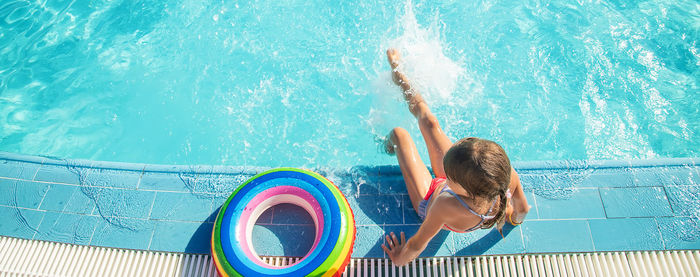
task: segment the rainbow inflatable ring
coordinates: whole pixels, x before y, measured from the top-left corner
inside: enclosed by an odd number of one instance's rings
[[[256,175],[237,188],[222,206],[217,216],[213,230],[211,245],[212,256],[218,272],[222,276],[340,276],[349,262],[354,244],[356,231],[353,213],[346,199],[334,184],[319,174],[306,170],[291,168],[280,168],[267,171]],[[251,242],[253,226],[260,215],[269,208],[282,203],[291,203],[304,208],[311,216],[316,227],[315,239],[309,252],[297,262],[291,265],[280,267],[268,265],[261,260],[252,246]]]

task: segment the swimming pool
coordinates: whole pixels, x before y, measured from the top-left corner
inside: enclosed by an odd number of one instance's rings
[[[11,0],[0,6],[0,151],[68,158],[163,164],[213,164],[266,166],[345,167],[353,165],[395,164],[394,158],[378,153],[377,140],[395,126],[404,126],[419,140],[419,133],[389,79],[389,69],[383,53],[389,45],[403,50],[406,60],[405,68],[423,90],[450,137],[481,136],[502,143],[513,160],[606,159],[635,159],[677,157],[697,157],[700,146],[699,94],[700,54],[697,47],[700,9],[694,1],[650,1],[631,3],[612,1],[517,1],[419,1],[397,4],[392,1],[261,1],[246,3],[227,1],[52,1],[41,3]]]

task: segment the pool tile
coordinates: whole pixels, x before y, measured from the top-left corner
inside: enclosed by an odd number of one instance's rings
[[[15,184],[18,180],[10,179],[0,179],[0,205],[5,205],[12,206],[11,203],[13,203],[13,197],[15,190]]]
[[[587,187],[631,187],[635,186],[634,177],[630,172],[614,171],[616,172],[595,172],[584,178],[579,186],[580,188]]]
[[[189,192],[189,190],[178,174],[170,173],[144,173],[140,180],[139,189],[150,190],[166,191],[183,192]]]
[[[72,184],[76,185],[80,184],[80,180],[77,171],[68,169],[70,168],[63,166],[43,165],[38,171],[34,180],[39,181],[61,183]]]
[[[141,175],[141,171],[112,170],[102,169],[82,169],[80,172],[84,174],[81,185],[86,186],[110,187],[119,188],[136,189]]]
[[[657,224],[654,218],[618,218],[616,219],[595,219],[589,220],[590,229],[596,251],[622,251],[645,250],[663,250],[663,245]]]
[[[274,209],[268,209],[261,214],[256,222],[256,224],[271,224],[272,222]]]
[[[212,211],[210,215],[207,220],[207,222],[215,222],[217,216],[221,207],[226,201],[228,198],[228,196],[214,196],[212,200]],[[259,216],[257,223],[271,223],[273,211],[273,209],[269,209]]]
[[[383,241],[382,237],[385,231],[379,226],[375,225],[364,225],[362,226],[356,226],[356,238],[353,250],[352,257],[367,257],[380,258],[384,257],[384,253],[381,245]]]
[[[21,164],[16,162],[4,160],[0,160],[0,177],[17,178],[21,174],[22,170]]]
[[[700,216],[700,187],[696,186],[669,186],[664,188],[668,194],[669,198],[674,214],[679,215],[689,216],[693,216],[697,217]]]
[[[663,185],[670,185],[681,186],[685,185],[692,186],[696,186],[700,185],[700,172],[698,172],[696,167],[675,167],[671,168],[662,169],[662,173],[664,177]]]
[[[524,192],[531,192],[539,196],[555,199],[565,199],[574,193],[582,178],[581,174],[575,174],[559,174],[550,176],[546,175],[520,175]]]
[[[378,213],[384,216],[384,224],[403,224],[403,199],[404,199],[402,195],[383,195],[376,198],[375,201],[379,204],[379,209]]]
[[[584,219],[589,218],[605,218],[605,214],[600,196],[597,188],[591,189],[580,188],[573,192],[571,198],[567,199],[553,200],[538,196],[536,196],[537,207],[540,220],[541,219],[565,219],[580,218]]]
[[[79,190],[79,187],[75,186],[69,185],[54,184],[47,192],[42,203],[39,208],[43,210],[54,211],[63,211],[69,201],[72,197],[75,191]],[[90,208],[90,213],[92,210]]]
[[[28,239],[32,239],[35,235],[36,231],[43,219],[45,212],[40,211],[9,207],[0,206],[0,235],[18,237]]]
[[[29,181],[19,181],[17,184],[17,201],[18,206],[27,208],[38,209],[40,205],[44,199],[47,193],[54,184],[41,183]]]
[[[398,174],[399,175],[382,175],[376,178],[379,185],[379,194],[408,194],[405,182],[402,175]]]
[[[519,176],[521,184],[524,190],[524,191],[529,192],[527,191],[532,191],[535,186],[542,181],[543,177],[541,175],[531,174],[526,174],[519,171]]]
[[[355,220],[358,225],[385,224],[403,224],[402,195],[388,195],[362,196],[358,198],[351,196],[347,198],[350,206],[355,216]]]
[[[503,231],[504,237],[494,228],[490,229],[482,229],[467,233],[453,233],[457,256],[489,255],[524,253],[525,249],[523,242],[522,232],[519,226],[506,225]]]
[[[524,192],[526,199],[528,203],[531,207],[526,217],[526,220],[539,219],[539,209],[538,204],[535,198],[536,197],[534,193],[532,192]]]
[[[311,225],[254,225],[252,235],[252,243],[255,250],[259,255],[274,256],[279,256],[302,257],[310,250],[315,238],[315,227]]]
[[[4,160],[0,160],[0,177],[16,178],[26,180],[32,180],[38,170],[41,166],[40,164],[21,162],[12,161]]]
[[[658,223],[664,243],[666,249],[669,250],[695,249],[700,249],[700,220],[696,217],[667,217],[665,218],[658,218],[656,219]]]
[[[14,189],[11,193],[13,194],[4,195],[0,196],[0,199],[8,197],[12,198],[9,204],[12,205],[16,205],[17,207],[21,207],[33,209],[37,209],[41,203],[45,196],[51,185],[52,184],[34,182],[30,181],[23,181],[19,180],[14,185]],[[5,194],[4,191],[0,193]]]
[[[443,256],[451,256],[455,254],[454,238],[452,232],[441,230],[436,236],[431,239],[423,252],[418,256],[422,257]],[[394,232],[396,236],[400,239],[400,232],[404,232],[407,240],[414,235],[419,229],[420,225],[385,225],[383,228],[384,231],[381,238],[381,243],[385,243],[384,235],[390,234],[390,232]]]
[[[97,225],[92,239],[90,245],[112,247],[135,249],[147,249],[156,223],[155,221],[135,219],[121,219],[117,222],[111,222],[104,220],[100,220]]]
[[[249,179],[250,176],[246,174],[194,174],[190,173],[184,174],[178,174],[180,181],[184,187],[185,191],[197,193],[203,193],[221,195],[230,195],[236,188]],[[176,188],[177,188],[177,185],[171,184]]]
[[[357,197],[350,195],[351,196],[346,196],[346,198],[350,207],[353,212],[356,224],[359,225],[371,225],[382,224],[380,219],[373,218],[369,218],[365,213],[361,206],[367,206],[365,202],[369,202],[369,198],[361,197]],[[375,222],[374,220],[380,221],[380,223]],[[362,205],[360,203],[362,201]]]
[[[584,220],[544,220],[540,221],[527,221],[520,226],[523,236],[525,251],[527,253],[560,252],[582,252],[593,251],[594,248],[587,222]]]
[[[601,196],[607,217],[610,218],[633,217],[642,217],[669,216],[673,214],[668,200],[662,187],[635,187],[633,188],[600,188]]]
[[[410,200],[410,197],[407,195],[403,195],[402,200],[403,216],[404,220],[404,224],[422,224],[422,220],[418,215]]]
[[[45,216],[38,229],[38,232],[34,238],[35,239],[88,245],[94,232],[96,226],[98,222],[99,218],[94,216],[74,214],[69,214],[51,211],[47,211]]]
[[[209,223],[179,222],[173,221],[161,221],[156,224],[149,250],[162,251],[181,252],[190,253],[209,254],[210,250],[210,241],[213,224]]]
[[[365,195],[376,195],[381,194],[380,186],[381,184],[379,180],[373,179],[369,179],[361,181],[357,180],[347,180],[347,177],[341,177],[337,184],[343,184],[344,188],[340,188],[343,192],[346,197],[352,195],[352,196]]]
[[[293,204],[280,204],[273,207],[274,212],[271,223],[274,224],[297,224],[312,225],[314,224],[313,219],[306,210],[300,207]]]
[[[161,219],[187,221],[207,221],[211,214],[212,196],[210,195],[202,195],[189,193],[167,192],[157,192],[150,216],[151,219]]]
[[[504,239],[493,229],[464,234],[441,232],[430,244],[421,256],[496,254],[546,252],[556,244],[558,251],[582,251],[601,250],[598,245],[615,250],[639,243],[642,238],[632,236],[632,242],[619,242],[621,238],[635,230],[649,240],[646,245],[663,248],[664,242],[668,249],[698,248],[697,219],[665,217],[655,219],[647,218],[633,218],[598,220],[536,220],[542,219],[598,218],[603,208],[614,215],[626,217],[629,211],[636,216],[667,216],[670,209],[677,215],[692,215],[698,210],[700,193],[697,185],[665,187],[669,196],[664,209],[660,196],[665,196],[663,185],[687,184],[681,180],[693,181],[694,175],[681,172],[670,182],[660,183],[655,181],[659,176],[652,173],[632,170],[633,184],[619,188],[604,188],[605,184],[618,183],[615,179],[600,178],[588,188],[579,185],[567,200],[552,200],[526,192],[529,204],[533,206],[525,224],[511,229]],[[80,186],[28,182],[27,193],[12,193],[20,196],[22,205],[32,206],[38,197],[32,196],[32,192],[39,194],[41,185],[46,185],[45,197],[40,209],[78,213],[91,213],[95,203],[89,196],[97,198],[106,219],[91,215],[85,219],[77,218],[83,215],[53,213],[45,218],[42,211],[9,208],[0,206],[0,218],[16,217],[14,220],[0,220],[0,234],[19,233],[20,237],[33,237],[35,228],[43,230],[34,237],[56,237],[67,242],[83,243],[93,221],[92,244],[128,248],[145,248],[150,241],[152,250],[181,251],[196,253],[209,253],[208,241],[212,225],[189,222],[131,219],[113,216],[147,218],[151,206],[159,219],[171,214],[184,220],[192,220],[201,217],[213,222],[217,209],[228,197],[213,197],[202,203],[184,204],[172,203],[172,198],[166,197],[170,192],[115,189],[107,189],[102,186],[124,186],[132,188],[131,177],[118,181],[105,181],[108,176],[94,182],[104,181],[96,188],[88,188],[84,193]],[[400,175],[393,175],[379,181],[372,180],[360,187],[359,199],[350,194],[348,199],[356,214],[358,227],[354,257],[383,257],[382,245],[384,232],[407,232],[407,238],[418,230],[420,221],[413,210]],[[293,237],[303,237],[314,232],[312,225],[288,226],[298,221],[299,211],[282,207],[279,214],[274,208],[262,215],[253,235],[268,240],[260,244],[261,250],[297,254],[306,251],[302,243],[286,245],[285,241],[294,227],[302,230],[302,234]],[[177,174],[158,174],[165,178],[151,183],[141,181],[141,189],[175,191],[178,183],[186,196],[189,191]],[[593,210],[578,207],[590,206],[596,198],[594,192],[599,187],[608,194],[596,203],[606,200],[606,205],[596,204]],[[0,205],[6,192],[13,192],[14,180],[10,180],[10,189],[3,190],[3,186],[8,187],[7,179],[0,179]],[[50,221],[65,221],[77,228],[58,227],[51,228],[50,223],[39,225],[42,219]],[[638,210],[650,203],[660,206],[652,212]],[[617,222],[617,220],[650,220],[652,224],[635,222]],[[657,221],[659,226],[654,236],[651,228]],[[70,176],[60,176],[55,180],[70,180]],[[635,203],[631,205],[619,204],[631,200]],[[562,241],[566,241],[566,246],[561,250]],[[586,222],[585,228],[581,228],[581,221]],[[189,208],[184,211],[168,211]],[[96,208],[94,215],[101,214]]]
[[[151,191],[145,191],[109,188],[102,188],[94,192],[89,192],[89,194],[100,195],[97,199],[97,205],[92,214],[95,215],[100,215],[103,217],[122,217],[146,219],[148,216],[154,202],[155,192]]]
[[[74,213],[91,214],[95,206],[95,202],[83,193],[81,187],[71,185],[53,184],[46,194],[39,208],[44,210],[55,211],[60,211]]]
[[[635,169],[637,170],[632,170],[632,174],[634,179],[635,186],[660,186],[664,185],[663,179],[658,175],[658,170],[640,169]]]

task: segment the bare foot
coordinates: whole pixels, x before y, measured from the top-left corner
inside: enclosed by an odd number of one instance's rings
[[[390,48],[387,51],[387,57],[390,64],[392,68],[392,70],[395,70],[399,65],[400,58],[400,54],[396,49]]]
[[[407,86],[405,89],[409,87],[409,83],[407,77],[402,73],[398,69],[401,57],[399,52],[395,49],[391,48],[387,50],[387,57],[390,64],[392,68],[392,78],[395,84],[402,87]]]

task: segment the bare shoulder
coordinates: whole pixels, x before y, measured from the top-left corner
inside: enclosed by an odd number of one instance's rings
[[[512,190],[514,190],[520,183],[519,175],[518,174],[515,170],[515,169],[511,167],[511,174],[509,188]]]
[[[437,196],[435,200],[436,200],[431,210],[437,211],[443,214],[448,221],[454,221],[452,219],[458,218],[461,219],[465,218],[466,212],[465,208],[463,207],[455,197],[446,193],[444,193]]]
[[[471,228],[480,222],[481,218],[471,213],[462,206],[456,198],[448,194],[443,194],[438,196],[433,206],[430,210],[441,214],[443,224],[449,225],[452,229],[465,230]]]
[[[439,194],[434,196],[431,206],[427,209],[427,213],[426,217],[432,216],[435,220],[440,221],[440,224],[444,224],[449,223],[450,219],[456,217],[454,216],[459,216],[459,213],[455,206],[454,199],[446,194]]]
[[[455,221],[455,219],[464,219],[466,214],[464,208],[459,204],[458,200],[448,194],[444,193],[436,196],[433,204],[429,211],[441,214],[445,222]]]

